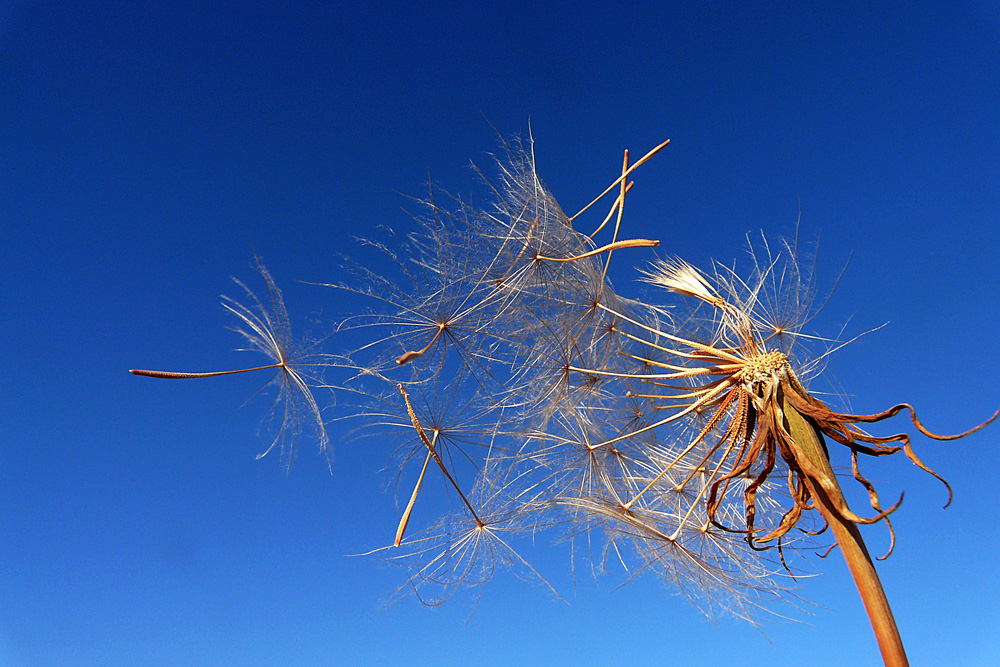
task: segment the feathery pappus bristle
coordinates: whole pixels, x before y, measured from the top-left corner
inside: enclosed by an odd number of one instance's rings
[[[648,269],[642,269],[642,280],[650,284],[655,285],[685,296],[693,297],[714,305],[720,304],[722,300],[701,272],[683,260],[676,258],[654,260]]]

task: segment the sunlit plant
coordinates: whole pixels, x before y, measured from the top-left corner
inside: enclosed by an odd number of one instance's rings
[[[232,330],[239,334],[247,347],[243,350],[264,354],[272,363],[265,365],[233,370],[205,372],[179,372],[142,370],[134,369],[129,372],[137,375],[165,379],[194,379],[270,370],[272,374],[267,386],[277,389],[265,422],[277,422],[274,437],[266,449],[257,456],[261,458],[277,448],[283,465],[287,468],[291,466],[296,454],[296,440],[303,430],[311,430],[317,441],[319,449],[330,461],[329,439],[319,405],[314,396],[314,388],[323,384],[319,373],[327,364],[328,356],[317,352],[317,346],[323,341],[307,338],[293,339],[288,315],[282,295],[268,271],[258,259],[257,268],[266,286],[266,301],[260,298],[241,281],[233,280],[245,293],[250,306],[223,295],[223,307],[240,321]]]
[[[273,444],[290,464],[295,437],[308,423],[327,452],[327,419],[353,421],[352,435],[392,437],[406,500],[398,523],[380,552],[410,568],[406,586],[428,604],[440,603],[461,587],[480,587],[502,568],[545,581],[520,553],[517,539],[549,527],[569,538],[572,552],[590,554],[597,572],[619,562],[629,579],[647,570],[658,572],[705,611],[726,610],[754,622],[759,611],[784,597],[795,568],[789,557],[814,549],[828,527],[855,580],[887,665],[907,664],[902,642],[858,525],[883,522],[895,540],[889,518],[903,499],[885,507],[875,487],[861,472],[860,458],[899,454],[941,480],[914,452],[908,435],[874,436],[862,428],[908,410],[914,428],[939,441],[967,436],[997,418],[955,436],[940,436],[927,430],[907,403],[871,415],[836,411],[806,388],[822,370],[828,352],[809,357],[805,327],[816,313],[814,282],[799,265],[797,247],[758,243],[749,273],[719,265],[704,273],[678,258],[650,260],[642,270],[642,280],[689,303],[684,317],[663,291],[638,301],[620,294],[608,279],[609,264],[626,249],[656,247],[658,241],[619,237],[633,170],[667,146],[666,141],[632,164],[626,151],[621,174],[595,201],[569,217],[539,180],[530,143],[505,143],[492,208],[484,211],[458,200],[442,207],[432,190],[415,231],[391,244],[368,241],[396,266],[396,276],[352,263],[347,269],[355,278],[328,286],[369,297],[373,308],[339,322],[340,334],[366,341],[350,355],[335,357],[316,353],[315,343],[293,343],[282,297],[264,266],[258,266],[269,295],[263,302],[248,291],[250,306],[226,299],[250,348],[271,358],[267,366],[211,373],[131,372],[160,378],[195,378],[251,371],[273,371],[279,429]],[[868,494],[872,511],[860,514],[848,505],[832,466],[828,439],[849,453],[853,478]],[[583,214],[610,193],[610,211],[586,233],[580,229]],[[313,393],[334,388],[341,396],[336,412],[324,418]],[[446,490],[427,491],[430,477],[440,478]]]

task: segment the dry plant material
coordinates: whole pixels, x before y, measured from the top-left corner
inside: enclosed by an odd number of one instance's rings
[[[873,415],[838,413],[808,391],[806,379],[819,375],[829,351],[810,357],[808,342],[823,341],[802,332],[817,311],[815,282],[798,262],[797,247],[757,244],[748,274],[721,265],[708,275],[678,259],[654,261],[643,273],[645,281],[679,295],[692,306],[688,317],[676,316],[676,307],[620,296],[609,278],[610,260],[625,251],[658,246],[659,240],[619,239],[626,197],[633,191],[632,173],[667,145],[666,141],[632,164],[626,151],[620,174],[600,196],[569,217],[537,176],[532,143],[505,143],[492,209],[481,210],[459,201],[442,207],[431,190],[414,232],[390,243],[369,242],[389,259],[376,270],[345,259],[355,281],[330,287],[371,298],[377,309],[345,319],[337,329],[367,341],[349,357],[312,359],[313,368],[341,368],[350,374],[339,384],[341,418],[360,421],[356,434],[395,441],[401,481],[414,480],[390,547],[378,550],[411,568],[406,587],[427,604],[438,604],[463,587],[480,587],[504,567],[544,581],[515,547],[514,540],[553,526],[567,531],[572,551],[590,552],[595,571],[617,571],[626,581],[644,572],[657,572],[706,612],[728,611],[753,621],[784,596],[799,553],[814,549],[817,535],[829,526],[855,578],[887,664],[906,665],[902,643],[858,526],[884,522],[895,541],[890,518],[903,499],[886,506],[860,467],[860,456],[885,457],[902,452],[914,465],[945,482],[916,455],[907,433],[875,437],[861,428],[907,411],[916,430],[940,441],[968,436],[998,417],[956,436],[940,436],[926,429],[907,403]],[[274,364],[246,370],[275,369],[285,402],[284,425],[303,412],[327,441],[313,389],[325,385],[296,367],[281,296],[263,268],[273,308],[226,305],[250,328],[240,332]],[[854,478],[867,492],[872,512],[861,514],[849,507],[830,464],[827,438],[849,451]],[[576,231],[573,222],[612,191],[611,208],[589,235]],[[157,378],[198,377],[244,371],[197,374],[132,371]],[[610,240],[595,242],[614,219]],[[439,518],[428,518],[432,504],[444,508]]]
[[[274,362],[267,365],[235,370],[192,373],[134,369],[129,371],[135,375],[164,379],[195,379],[269,370],[275,371],[268,385],[277,389],[267,420],[277,422],[276,433],[270,444],[257,458],[262,458],[277,447],[283,464],[288,469],[296,456],[296,440],[304,428],[309,428],[317,439],[320,451],[330,460],[329,440],[320,407],[314,396],[314,388],[323,385],[318,373],[330,364],[328,356],[315,352],[321,341],[308,338],[296,340],[292,337],[290,323],[281,293],[270,274],[258,259],[255,266],[266,284],[267,298],[264,302],[241,281],[233,279],[245,292],[251,305],[247,306],[229,297],[223,297],[223,307],[238,318],[240,325],[233,328],[243,339],[247,346],[246,350],[264,354]]]
[[[874,485],[859,472],[858,454],[880,457],[902,452],[916,465],[945,484],[951,501],[951,486],[917,457],[906,433],[883,437],[871,436],[856,426],[860,423],[877,423],[909,409],[913,425],[923,434],[937,440],[954,440],[974,433],[997,418],[1000,409],[982,424],[957,435],[943,436],[926,430],[909,404],[901,404],[874,415],[836,413],[812,395],[798,382],[787,355],[764,345],[775,334],[764,332],[753,321],[752,307],[723,298],[701,274],[684,262],[658,262],[645,276],[649,282],[702,301],[718,311],[719,326],[711,346],[671,336],[670,340],[681,348],[667,352],[698,362],[681,370],[665,365],[671,372],[647,376],[647,381],[709,378],[685,392],[668,398],[675,415],[694,409],[711,414],[709,424],[723,432],[699,464],[713,466],[705,502],[709,520],[721,529],[743,534],[751,549],[760,549],[774,541],[780,550],[782,542],[808,511],[816,509],[835,535],[861,594],[887,665],[907,665],[898,630],[867,550],[856,526],[884,521],[895,541],[889,517],[901,504],[903,498],[884,510]],[[854,478],[867,490],[874,515],[865,518],[850,510],[829,462],[824,436],[850,449]],[[791,502],[775,526],[756,527],[757,491],[776,470],[780,456]],[[717,515],[735,479],[753,477],[742,491],[745,521],[742,526],[724,525]],[[707,428],[692,440],[691,447],[707,435]],[[723,282],[731,295],[737,291]]]

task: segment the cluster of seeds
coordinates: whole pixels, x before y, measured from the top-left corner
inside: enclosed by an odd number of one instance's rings
[[[337,332],[366,341],[349,355],[317,354],[318,341],[294,341],[280,292],[261,266],[269,298],[225,304],[239,319],[249,347],[270,357],[272,363],[248,370],[275,370],[279,432],[273,443],[290,465],[296,436],[309,425],[325,451],[329,421],[313,396],[316,389],[333,389],[338,393],[337,419],[352,424],[347,444],[393,441],[404,502],[393,538],[379,551],[411,568],[405,589],[434,605],[465,586],[480,586],[506,567],[543,580],[521,552],[539,530],[551,529],[567,539],[570,551],[588,554],[596,570],[620,569],[628,579],[646,571],[656,571],[708,612],[721,608],[751,619],[761,605],[782,596],[790,570],[785,553],[813,543],[810,537],[831,524],[838,539],[857,523],[886,522],[899,503],[883,510],[874,487],[859,471],[858,455],[883,456],[902,451],[918,466],[936,476],[914,453],[907,434],[876,438],[856,426],[894,417],[906,404],[870,416],[835,412],[808,392],[801,379],[816,373],[825,357],[803,355],[802,330],[816,311],[814,283],[797,262],[797,248],[762,246],[747,277],[721,266],[708,275],[679,260],[656,260],[643,272],[644,280],[696,304],[684,318],[658,299],[637,300],[620,295],[607,276],[611,259],[627,249],[656,247],[656,240],[619,238],[632,171],[666,146],[666,141],[633,164],[626,152],[620,176],[591,204],[569,217],[539,179],[530,143],[505,143],[492,209],[483,210],[456,200],[441,206],[433,190],[415,231],[391,242],[366,241],[388,259],[376,268],[351,262],[354,280],[329,286],[367,297],[371,308],[341,321]],[[868,492],[874,515],[864,518],[849,509],[828,461],[825,438],[850,451],[854,477]],[[588,233],[581,232],[582,214],[607,195],[613,195],[609,213]],[[174,378],[220,375],[239,371],[194,374],[140,371],[135,374]],[[948,439],[930,432],[912,415],[915,427],[931,438]]]

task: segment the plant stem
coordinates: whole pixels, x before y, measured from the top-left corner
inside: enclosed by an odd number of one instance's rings
[[[792,437],[796,457],[806,457],[826,478],[823,483],[807,474],[803,476],[814,504],[831,528],[857,587],[875,634],[886,667],[907,667],[908,663],[900,635],[887,599],[871,558],[856,524],[842,517],[836,509],[827,489],[834,488],[839,495],[840,489],[828,458],[822,435],[811,421],[795,410],[787,399],[781,396],[781,407],[784,414],[784,427]]]
[[[129,372],[135,375],[151,377],[163,379],[189,379],[220,376],[264,370],[285,367],[285,362],[265,366],[234,370],[195,373],[164,371],[132,369]]]

